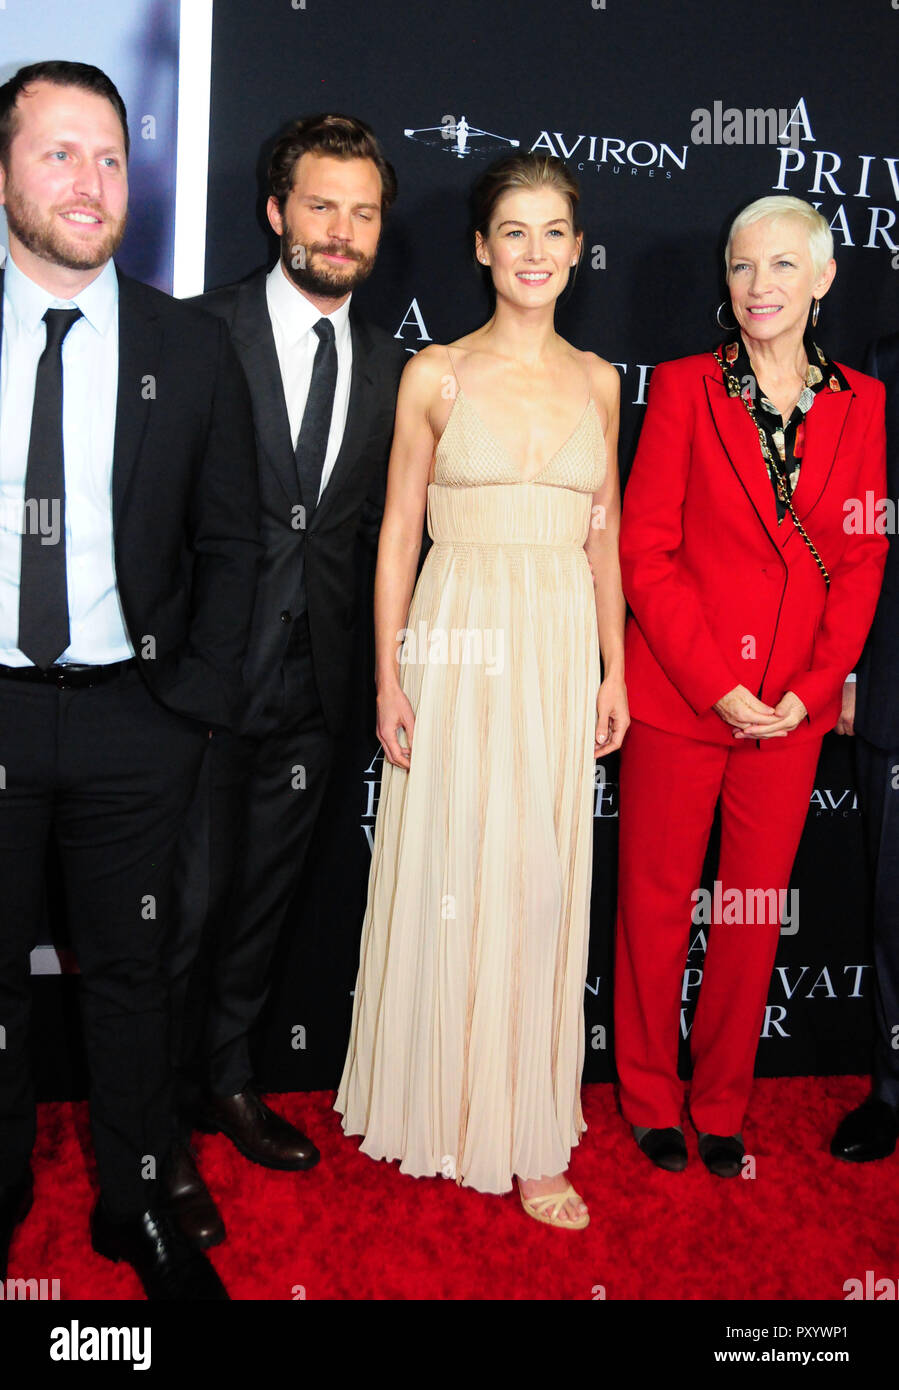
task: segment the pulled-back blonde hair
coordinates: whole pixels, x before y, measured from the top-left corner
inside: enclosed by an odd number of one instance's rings
[[[472,208],[474,229],[484,238],[488,237],[491,218],[500,199],[509,192],[553,188],[568,199],[573,230],[576,236],[582,231],[578,213],[580,197],[579,185],[563,161],[556,156],[545,154],[524,153],[504,157],[494,162],[480,175],[472,191]]]

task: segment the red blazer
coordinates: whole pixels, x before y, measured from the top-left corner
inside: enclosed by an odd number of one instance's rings
[[[774,707],[788,689],[802,699],[809,716],[789,737],[796,740],[822,736],[840,716],[842,684],[858,658],[874,614],[888,548],[885,536],[847,531],[846,499],[886,496],[884,390],[881,382],[839,364],[851,390],[819,393],[806,419],[805,449],[794,499],[795,509],[831,576],[830,591],[788,513],[778,527],[774,494],[760,450],[758,434],[741,399],[728,397],[717,361],[708,353],[660,364],[652,375],[646,418],[624,497],[620,545],[623,586],[631,611],[627,626],[625,670],[631,716],[657,728],[711,742],[732,743],[732,731],[710,707],[739,683]]]

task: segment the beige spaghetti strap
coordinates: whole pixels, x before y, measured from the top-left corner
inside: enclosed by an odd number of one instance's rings
[[[446,350],[452,373],[458,391],[462,390],[460,381],[458,377],[449,347],[447,345]]]

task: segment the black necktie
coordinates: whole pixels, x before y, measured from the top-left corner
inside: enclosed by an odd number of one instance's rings
[[[319,339],[315,355],[310,386],[295,451],[296,466],[303,502],[309,516],[315,509],[321,484],[322,470],[327,449],[337,376],[337,355],[333,325],[328,318],[323,317],[312,327]]]
[[[66,570],[65,487],[63,444],[63,378],[61,348],[67,332],[82,315],[78,308],[62,310],[49,309],[45,314],[46,344],[38,363],[26,471],[24,519],[21,550],[18,648],[37,666],[45,670],[70,644]]]

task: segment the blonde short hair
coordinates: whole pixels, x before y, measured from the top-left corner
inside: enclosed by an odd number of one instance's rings
[[[725,251],[725,270],[729,275],[731,246],[735,234],[747,226],[766,218],[792,217],[802,222],[805,228],[810,255],[816,275],[821,275],[826,264],[833,256],[834,247],[832,231],[823,215],[807,202],[790,195],[770,195],[756,200],[743,209],[732,222],[728,235]]]

